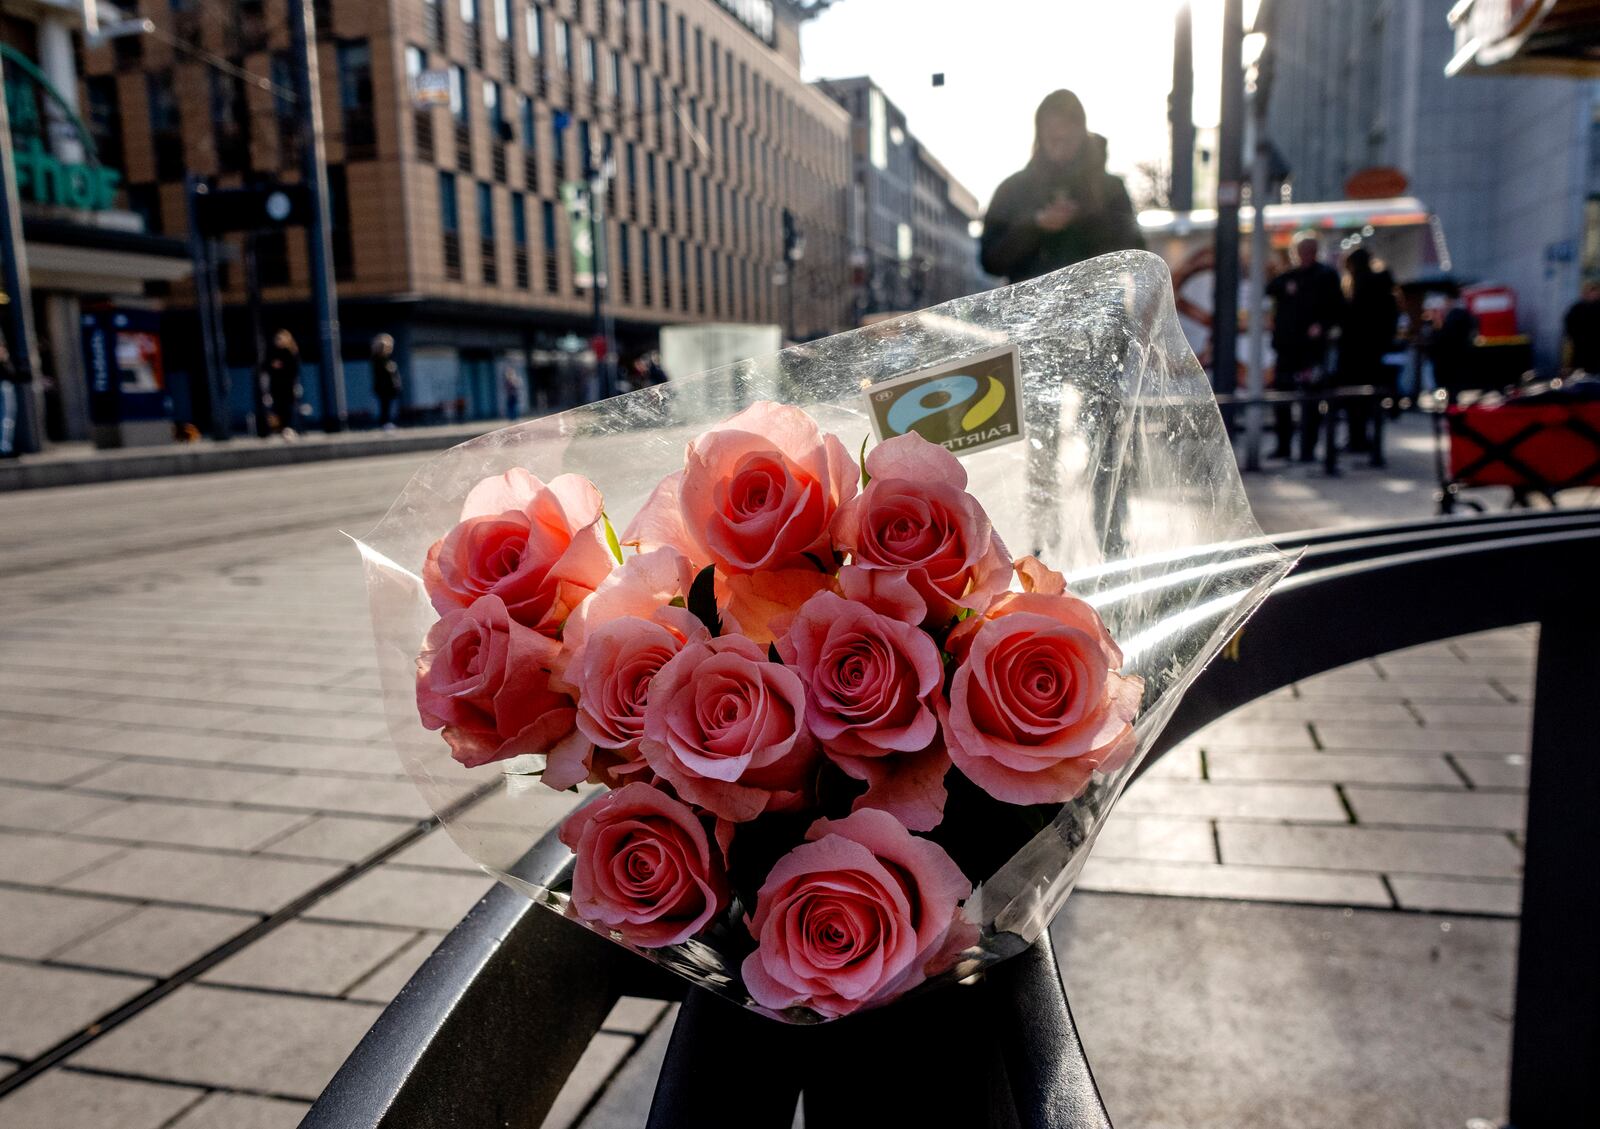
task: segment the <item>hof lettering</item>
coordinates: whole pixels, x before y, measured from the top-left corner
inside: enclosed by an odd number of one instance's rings
[[[1007,345],[957,361],[936,366],[871,385],[865,394],[877,440],[915,432],[959,455],[1023,438],[1016,347]]]

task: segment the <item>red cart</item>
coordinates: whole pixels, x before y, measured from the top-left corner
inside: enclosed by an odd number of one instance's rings
[[[1541,495],[1555,505],[1553,495],[1573,487],[1600,486],[1600,385],[1587,381],[1563,387],[1558,381],[1506,395],[1487,395],[1471,403],[1450,405],[1443,413],[1448,440],[1448,465],[1441,457],[1441,513],[1450,513],[1458,503],[1482,510],[1482,505],[1456,496],[1463,487],[1506,486],[1512,490],[1511,505],[1526,505],[1530,496]]]

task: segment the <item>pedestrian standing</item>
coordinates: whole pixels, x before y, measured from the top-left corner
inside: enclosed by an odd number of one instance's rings
[[[517,368],[508,359],[500,364],[500,381],[506,406],[506,418],[514,421],[522,417],[523,411],[522,399],[523,379]]]
[[[22,391],[17,380],[17,373],[4,338],[0,336],[0,458],[13,458],[19,455],[16,439],[20,395]]]
[[[1476,329],[1475,319],[1459,296],[1452,295],[1443,310],[1435,310],[1431,322],[1424,325],[1424,350],[1432,366],[1434,386],[1444,390],[1452,400],[1458,391],[1471,385],[1471,356]]]
[[[394,357],[394,340],[389,334],[380,333],[372,339],[370,361],[373,392],[379,404],[379,424],[384,431],[393,431],[396,426],[394,415],[395,407],[401,391],[399,367]]]
[[[1057,90],[1045,98],[1035,113],[1035,146],[1027,167],[1005,180],[996,190],[984,222],[980,253],[984,270],[1016,283],[1099,255],[1126,249],[1143,249],[1144,243],[1122,178],[1106,172],[1106,138],[1088,131],[1083,105],[1072,91]]]
[[[1363,247],[1358,247],[1347,256],[1346,301],[1339,346],[1338,374],[1340,383],[1346,385],[1371,385],[1381,389],[1394,390],[1394,377],[1383,359],[1393,346],[1400,312],[1392,276],[1386,269],[1374,265],[1370,253]],[[1370,430],[1377,409],[1370,402],[1354,401],[1349,410],[1349,451],[1370,451],[1372,442]]]
[[[1319,243],[1314,235],[1304,235],[1295,244],[1297,265],[1277,275],[1266,288],[1273,302],[1272,343],[1276,356],[1272,388],[1277,391],[1310,394],[1323,385],[1329,340],[1341,323],[1344,303],[1337,271],[1318,260]],[[1300,460],[1307,462],[1315,461],[1320,416],[1315,403],[1300,403]],[[1289,459],[1294,426],[1290,404],[1276,406],[1275,449],[1269,457]]]
[[[1569,349],[1568,362],[1572,368],[1588,374],[1600,374],[1600,279],[1590,278],[1584,282],[1579,301],[1570,307],[1565,315],[1564,324]]]
[[[279,329],[274,336],[265,359],[266,380],[273,414],[276,418],[276,431],[288,440],[298,436],[294,426],[298,419],[300,387],[300,357],[296,341],[288,329]]]

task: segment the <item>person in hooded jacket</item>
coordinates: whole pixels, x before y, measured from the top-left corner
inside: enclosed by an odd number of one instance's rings
[[[981,241],[982,268],[1015,284],[1101,254],[1145,247],[1123,179],[1106,172],[1106,142],[1102,136],[1088,132],[1084,108],[1075,93],[1058,89],[1043,100],[1035,113],[1036,134],[1032,158],[1024,169],[1008,178],[996,189],[986,216]]]

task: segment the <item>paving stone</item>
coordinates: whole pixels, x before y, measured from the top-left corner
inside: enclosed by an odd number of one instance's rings
[[[39,1076],[0,1101],[0,1124],[9,1129],[164,1129],[172,1118],[204,1097],[203,1090],[58,1070]]]
[[[253,858],[141,846],[69,881],[67,887],[149,899],[231,909],[271,912],[344,869],[338,865],[316,862]]]
[[[1259,700],[1226,715],[1223,721],[1248,724],[1267,723],[1299,723],[1348,717],[1348,706],[1333,700],[1314,699],[1275,698]],[[1393,700],[1366,700],[1360,714],[1364,720],[1397,724],[1416,724],[1416,719],[1396,693]],[[1205,745],[1200,735],[1194,739]]]
[[[1317,820],[1346,822],[1347,816],[1333,788],[1323,785],[1234,783],[1139,780],[1119,800],[1119,811],[1129,813],[1216,817]]]
[[[440,829],[431,832],[415,843],[397,854],[392,860],[394,864],[458,870],[476,874],[481,872],[479,867],[449,836],[444,830]]]
[[[307,822],[303,814],[261,811],[136,800],[85,821],[74,828],[76,834],[122,840],[221,849],[252,850]]]
[[[85,723],[63,718],[37,718],[25,719],[12,717],[0,719],[0,748],[35,753],[67,749],[89,752],[101,752],[101,743],[116,730],[105,723]]]
[[[1284,753],[1219,750],[1207,754],[1208,777],[1214,781],[1282,781],[1393,784],[1426,784],[1461,787],[1461,780],[1442,757],[1421,758],[1317,752],[1303,753]]]
[[[569,1129],[634,1049],[637,1040],[629,1036],[601,1032],[595,1035],[579,1060],[543,1123],[542,1129]]]
[[[1426,725],[1446,727],[1483,727],[1512,729],[1526,733],[1531,731],[1532,714],[1531,703],[1502,702],[1498,704],[1419,702],[1415,706]]]
[[[1205,728],[1190,738],[1190,742],[1206,749],[1238,746],[1287,750],[1316,748],[1305,722],[1266,721],[1260,722],[1235,721],[1226,718]]]
[[[1270,901],[1284,901],[1389,907],[1392,903],[1378,875],[1336,873],[1328,871],[1206,863],[1171,863],[1101,858],[1095,854],[1086,865],[1079,882],[1081,889],[1111,892]]]
[[[5,1022],[0,1024],[0,1053],[26,1060],[35,1057],[144,990],[152,982],[148,979],[51,967],[0,960],[0,999],[5,1003]]]
[[[427,803],[408,780],[354,779],[300,775],[287,777],[270,787],[262,789],[252,797],[252,802],[321,811],[424,817],[431,813]]]
[[[1172,749],[1151,763],[1141,775],[1141,779],[1164,779],[1197,780],[1201,779],[1199,747],[1193,746],[1186,746]]]
[[[1382,752],[1527,752],[1528,734],[1516,730],[1488,728],[1407,727],[1375,725],[1348,721],[1319,723],[1316,728],[1324,748],[1332,751],[1359,750]]]
[[[123,801],[46,788],[34,788],[0,785],[0,826],[22,829],[57,831],[69,830],[95,816],[119,806]]]
[[[1416,827],[1474,827],[1497,828],[1506,831],[1521,831],[1526,815],[1527,797],[1519,792],[1469,792],[1458,789],[1450,792],[1424,791],[1412,788],[1373,788],[1349,787],[1344,790],[1359,823],[1384,823]]]
[[[1521,753],[1498,756],[1456,756],[1455,761],[1477,788],[1526,788],[1529,770],[1526,756]]]
[[[88,751],[116,752],[121,754],[169,758],[206,763],[228,763],[242,758],[244,754],[257,745],[259,741],[239,738],[222,733],[169,730],[135,727],[124,727],[110,731]]]
[[[643,1035],[649,1032],[667,1009],[668,1005],[665,1001],[633,997],[624,997],[619,1000],[602,1024],[604,1030],[636,1035]]]
[[[1516,916],[1520,913],[1521,884],[1517,882],[1470,881],[1397,875],[1390,878],[1390,883],[1401,906],[1408,909],[1444,912],[1479,913]]]
[[[458,826],[464,829],[482,828],[499,826],[513,828],[526,834],[528,846],[563,819],[592,789],[585,786],[579,793],[557,792],[545,786],[535,778],[505,776],[502,784],[458,816]]]
[[[0,955],[24,958],[41,959],[132,912],[132,905],[84,896],[68,896],[0,888]]]
[[[313,1101],[378,1015],[379,1007],[341,1000],[319,1000],[197,985],[182,987],[73,1056],[72,1064],[231,1089],[269,1089],[286,1097]]]
[[[112,761],[105,757],[54,749],[30,749],[0,748],[0,780],[47,784],[64,784],[92,778],[107,771]]]
[[[316,740],[345,740],[355,742],[375,741],[387,735],[386,725],[380,716],[367,713],[339,716],[297,714],[281,712],[251,713],[231,718],[227,728],[242,735],[258,735],[268,737],[301,737]]]
[[[19,832],[0,832],[0,880],[35,885],[51,885],[90,867],[106,862],[124,852],[127,848],[44,835]]]
[[[310,1108],[310,1104],[234,1094],[214,1093],[196,1105],[171,1125],[168,1129],[296,1129]]]
[[[1514,705],[1519,703],[1509,702],[1505,694],[1487,679],[1446,683],[1403,683],[1405,700],[1419,706],[1429,703],[1442,704],[1460,703],[1497,705],[1503,703]]]
[[[307,917],[446,930],[454,927],[495,882],[489,877],[404,870],[382,866],[361,876],[314,905],[307,912]]]
[[[334,996],[339,996],[411,941],[411,934],[394,930],[293,921],[279,927],[201,976],[206,982]]]
[[[1198,819],[1141,815],[1118,809],[1106,822],[1093,847],[1094,858],[1182,861],[1214,861],[1215,849],[1210,821]]]
[[[1470,877],[1518,877],[1521,872],[1521,853],[1504,835],[1488,832],[1389,829],[1347,825],[1274,825],[1266,823],[1219,821],[1218,830],[1223,864],[1235,864]]]
[[[261,918],[250,914],[156,906],[147,906],[57,953],[57,960],[161,977],[173,974],[256,923]]]
[[[190,701],[130,698],[121,700],[89,705],[73,712],[84,718],[131,726],[149,725],[191,730],[215,730],[225,732],[236,730],[244,713],[239,707],[229,705],[215,706]]]
[[[643,1124],[655,1092],[656,1084],[670,1042],[678,1008],[672,1004],[671,1011],[637,1047],[610,1079],[603,1092],[579,1124],[579,1129],[636,1129]],[[797,1109],[794,1129],[803,1129],[803,1121]]]
[[[366,1000],[388,1004],[415,975],[446,935],[441,932],[425,932],[412,935],[412,940],[392,958],[347,992],[348,998]]]
[[[1509,921],[1457,920],[1447,932],[1430,916],[1322,907],[1080,894],[1071,899],[1052,930],[1061,968],[1097,1082],[1118,1124],[1166,1129],[1284,1129],[1295,1126],[1360,1126],[1364,1129],[1460,1129],[1473,1117],[1495,1119],[1504,1109],[1517,926]]]
[[[393,779],[403,772],[403,767],[394,750],[387,741],[366,745],[326,745],[299,740],[263,741],[240,755],[238,762],[266,766],[368,775]]]
[[[287,835],[265,844],[261,849],[264,853],[354,863],[365,859],[378,850],[398,839],[412,828],[412,823],[387,820],[329,816],[317,816]]]
[[[159,798],[231,802],[248,800],[263,787],[281,782],[281,775],[248,770],[240,771],[205,766],[129,761],[125,760],[78,786],[83,789]]]

